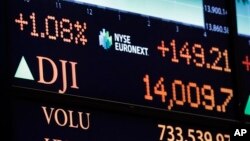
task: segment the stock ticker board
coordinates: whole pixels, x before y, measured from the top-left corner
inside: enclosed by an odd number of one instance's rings
[[[250,111],[250,90],[249,86],[250,74],[250,59],[249,61],[250,53],[250,19],[250,11],[249,13],[250,8],[249,1],[242,2],[238,1],[236,1],[236,6],[235,4],[236,9],[237,33],[236,32],[237,35],[235,39],[235,50],[237,62],[238,76],[237,74],[238,81],[238,85],[239,93],[242,97],[242,107],[244,115],[247,115],[249,121]]]
[[[177,122],[174,120],[167,120],[151,118],[143,118],[139,116],[133,116],[124,114],[88,108],[79,108],[67,106],[59,106],[54,104],[40,103],[29,101],[21,101],[19,100],[14,102],[13,115],[20,115],[18,116],[13,116],[15,127],[13,131],[13,140],[26,140],[30,141],[34,140],[53,141],[59,141],[98,140],[117,140],[121,141],[132,140],[147,140],[151,141],[160,140],[186,140],[193,141],[198,140],[213,141],[211,140],[220,141],[227,141],[232,140],[231,134],[232,128],[229,126],[215,126],[217,125],[210,126],[202,124],[197,124],[181,121]]]
[[[50,93],[58,97],[72,96],[78,99],[91,99],[141,107],[147,109],[152,109],[158,112],[175,113],[197,117],[202,117],[239,122],[244,118],[244,122],[250,121],[250,90],[249,86],[250,72],[250,2],[246,0],[235,0],[233,4],[227,1],[215,0],[160,0],[156,1],[150,0],[122,0],[118,1],[108,0],[24,0],[19,1],[9,0],[8,5],[8,45],[10,63],[11,83],[13,88],[29,89],[44,93]],[[81,112],[84,108],[75,108],[71,109],[64,106],[58,106],[52,107],[34,102],[23,102],[17,101],[12,113],[18,113],[18,109],[32,107],[29,112],[34,113],[33,117],[27,113],[21,116],[23,122],[13,115],[17,127],[22,127],[34,118],[39,119],[43,117],[44,123],[32,124],[26,128],[32,131],[36,128],[40,128],[44,131],[40,134],[43,140],[47,141],[54,140],[45,136],[46,132],[61,127],[80,128],[87,131],[91,130],[91,134],[82,135],[81,139],[93,137],[93,132],[110,138],[108,129],[103,134],[95,129],[108,126],[108,121],[103,120],[109,118],[117,123],[112,124],[117,140],[122,137],[122,133],[128,130],[129,125],[133,124],[135,128],[128,133],[132,136],[137,131],[142,131],[141,136],[152,133],[148,140],[200,140],[199,135],[205,140],[225,141],[230,139],[229,129],[214,129],[206,127],[201,128],[197,125],[192,126],[178,123],[139,118],[127,115],[129,120],[124,119],[116,120],[117,115],[113,113],[106,113],[96,110],[86,109],[87,113]],[[29,135],[21,134],[21,128],[16,128],[15,133],[17,133],[15,140]],[[93,129],[90,124],[92,115],[97,123],[102,122]],[[159,130],[158,134],[151,132],[152,129]],[[105,119],[95,119],[94,114]],[[75,123],[72,119],[78,119],[79,123]],[[124,129],[114,130],[124,125]],[[37,136],[28,140],[38,140]],[[71,131],[73,136],[80,134]],[[63,132],[69,129],[57,129]],[[165,130],[170,132],[165,136]],[[53,139],[58,141],[64,139]],[[82,123],[85,119],[87,123]],[[136,127],[135,122],[139,122]]]

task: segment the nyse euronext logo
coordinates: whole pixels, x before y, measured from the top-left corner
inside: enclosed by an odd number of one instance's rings
[[[101,31],[100,30],[99,41],[99,45],[103,47],[105,49],[109,49],[112,45],[112,36],[109,36],[109,32],[104,29]]]
[[[114,46],[116,51],[125,52],[127,53],[140,55],[149,56],[148,52],[148,48],[146,47],[139,46],[137,45],[133,45],[131,42],[131,36],[129,35],[122,34],[118,33],[114,33]],[[100,31],[99,38],[99,45],[106,49],[106,50],[111,48],[113,44],[113,40],[111,34],[110,36],[110,32],[105,29],[102,29],[102,31]]]

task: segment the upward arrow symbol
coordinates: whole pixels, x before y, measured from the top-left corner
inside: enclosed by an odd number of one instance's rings
[[[244,115],[249,115],[250,117],[250,95],[249,95],[247,103],[245,109],[244,113],[246,114]]]
[[[25,59],[24,56],[23,56],[20,62],[17,70],[14,77],[17,78],[29,80],[34,80],[34,78],[31,72]]]

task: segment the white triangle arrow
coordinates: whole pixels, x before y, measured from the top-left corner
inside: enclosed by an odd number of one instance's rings
[[[15,78],[25,79],[30,80],[34,80],[34,78],[31,72],[25,59],[24,56],[23,56],[20,62],[17,70],[15,74]]]

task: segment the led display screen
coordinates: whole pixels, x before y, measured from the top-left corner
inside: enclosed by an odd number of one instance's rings
[[[159,120],[152,118],[148,118],[137,116],[130,116],[125,114],[106,112],[96,110],[82,106],[78,108],[67,106],[67,108],[52,104],[42,103],[36,102],[36,103],[23,100],[15,100],[12,106],[13,116],[13,132],[12,137],[13,141],[32,141],[36,140],[45,141],[68,141],[91,140],[117,140],[121,141],[134,140],[142,140],[153,141],[157,140],[161,141],[168,140],[199,141],[197,140],[212,141],[229,141],[235,139],[232,133],[236,127],[241,127],[239,126],[232,126],[226,129],[224,125],[213,124],[213,126],[199,123],[197,122],[181,122],[175,119]]]
[[[181,112],[204,116],[229,119],[238,119],[237,95],[234,90],[232,60],[232,51],[229,44],[229,29],[228,12],[226,1],[202,0],[189,1],[181,0],[176,1],[164,0],[155,1],[151,0],[129,2],[125,0],[116,1],[80,0],[55,1],[51,0],[33,0],[15,1],[9,1],[16,4],[9,7],[9,41],[12,82],[13,86],[53,92],[63,95],[73,95],[79,97],[93,98],[147,107],[174,112]]]
[[[235,0],[236,14],[236,18],[237,32],[235,38],[235,51],[236,61],[238,73],[237,72],[238,84],[238,88],[239,94],[241,98],[242,115],[245,115],[249,120],[250,118],[250,90],[249,86],[250,74],[250,1],[248,0],[244,0],[238,1],[240,0]]]

